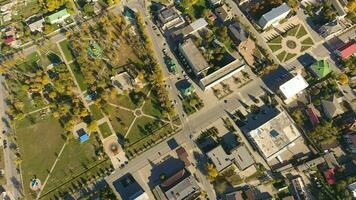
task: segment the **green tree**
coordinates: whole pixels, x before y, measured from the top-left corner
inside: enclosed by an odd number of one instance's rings
[[[94,8],[92,4],[88,3],[86,3],[83,8],[85,14],[88,15],[93,15],[94,13]]]

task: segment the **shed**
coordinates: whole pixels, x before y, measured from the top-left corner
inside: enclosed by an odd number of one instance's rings
[[[316,75],[317,79],[321,79],[325,77],[330,73],[331,73],[331,67],[330,63],[327,60],[323,59],[325,60],[320,60],[313,64],[310,68],[315,77]]]
[[[86,131],[82,128],[78,130],[77,133],[78,134],[80,143],[82,143],[89,140],[89,136],[87,132],[84,132]]]

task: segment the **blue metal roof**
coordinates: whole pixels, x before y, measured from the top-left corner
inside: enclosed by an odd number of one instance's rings
[[[80,142],[82,143],[88,140],[89,140],[89,136],[85,131],[85,130],[81,128],[81,130],[80,128],[77,132],[79,137]]]

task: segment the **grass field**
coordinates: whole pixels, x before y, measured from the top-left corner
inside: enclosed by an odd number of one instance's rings
[[[284,61],[286,62],[287,61],[291,59],[296,56],[296,54],[290,53],[288,53],[287,56],[286,56]]]
[[[270,43],[281,43],[282,39],[282,38],[283,37],[279,36],[267,42]]]
[[[118,108],[111,106],[107,106],[104,108],[106,113],[110,120],[110,122],[117,133],[123,136],[125,136],[126,133],[129,127],[134,119],[134,114],[130,111],[119,108]]]
[[[103,137],[105,138],[111,135],[112,133],[109,126],[107,122],[104,123],[100,125],[99,126],[100,131]]]
[[[151,94],[149,98],[146,100],[144,105],[142,109],[142,110],[145,114],[159,118],[163,118],[164,117],[163,114],[160,109],[160,105],[157,99]]]
[[[284,59],[284,58],[286,54],[286,53],[287,52],[283,51],[277,55],[277,57],[282,63]]]
[[[298,39],[302,37],[307,34],[307,32],[305,28],[303,28],[305,27],[301,25],[301,26],[296,36]]]
[[[65,58],[67,61],[68,62],[72,60],[73,60],[73,56],[69,47],[69,43],[68,40],[63,40],[65,41],[62,41],[59,43],[60,47],[62,50],[64,54]]]
[[[89,107],[89,108],[94,120],[98,120],[104,117],[103,116],[103,115],[101,111],[95,104],[91,104]]]
[[[273,52],[274,52],[282,48],[282,46],[280,45],[274,45],[270,44],[269,46],[272,51]]]
[[[148,117],[142,116],[140,117],[138,117],[135,122],[127,136],[127,138],[129,141],[129,143],[134,143],[147,136],[148,135],[153,134],[146,131],[144,130],[146,125],[155,121],[156,120]]]
[[[307,38],[301,42],[303,46],[304,45],[313,45],[314,44],[313,40],[309,37]]]
[[[294,27],[286,32],[287,35],[290,36],[296,36],[298,29],[300,26],[301,25],[298,25]]]
[[[38,178],[43,182],[47,176],[59,152],[65,141],[62,136],[64,131],[57,120],[50,117],[43,120],[39,121],[35,124],[31,126],[28,118],[21,121],[16,122],[16,127],[20,127],[16,131],[17,141],[22,157],[22,161],[21,165],[24,185],[25,192],[28,196],[30,193],[30,188],[28,187],[30,180],[36,176]],[[33,117],[37,119],[37,115]]]
[[[79,66],[75,63],[71,63],[70,65],[69,63],[70,68],[71,68],[78,83],[81,90],[83,91],[87,90],[88,87],[86,83],[85,84],[85,79],[81,71],[80,70]]]
[[[98,143],[93,135],[91,135],[89,140],[81,144],[78,140],[73,140],[67,143],[60,157],[60,158],[51,174],[51,175],[44,189],[44,193],[49,190],[59,186],[62,183],[72,179],[75,176],[86,171],[86,170],[100,161],[96,160],[95,149],[99,147],[99,143]]]

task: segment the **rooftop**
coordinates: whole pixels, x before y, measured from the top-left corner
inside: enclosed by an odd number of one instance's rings
[[[159,15],[160,19],[162,22],[163,23],[169,22],[170,21],[178,17],[179,17],[179,16],[174,8],[175,7],[170,7],[166,8],[160,11]]]
[[[235,162],[239,168],[239,169],[243,170],[254,164],[254,160],[251,155],[250,153],[244,145],[242,145],[238,147],[233,151],[231,152],[231,156],[233,157]]]
[[[188,38],[184,43],[180,45],[180,48],[185,56],[187,60],[188,58],[192,66],[191,67],[195,69],[197,72],[201,72],[208,69],[209,68],[209,64],[207,62],[204,57],[196,46],[191,38]]]
[[[356,43],[352,41],[348,43],[337,49],[338,53],[339,51],[340,56],[342,59],[346,59],[350,56],[356,53]]]
[[[331,72],[331,68],[330,64],[327,60],[323,59],[325,60],[320,60],[313,64],[310,68],[314,74],[319,79],[323,78]]]
[[[127,174],[121,177],[117,180],[113,182],[114,187],[116,190],[120,195],[123,200],[133,200],[138,199],[143,200],[147,200],[149,199],[148,196],[134,178],[131,174]]]
[[[207,153],[207,155],[211,160],[214,164],[216,168],[219,172],[226,168],[232,164],[232,160],[230,158],[226,153],[222,147],[223,146],[219,145]]]
[[[290,12],[290,7],[285,3],[284,3],[279,6],[275,8],[274,8],[268,12],[263,15],[262,16],[260,20],[260,24],[263,28],[269,21],[272,21],[279,17],[279,16],[284,14]]]
[[[280,86],[279,88],[280,90],[283,94],[286,99],[288,99],[295,96],[297,94],[304,90],[304,89],[308,87],[308,84],[304,78],[299,74],[298,75],[294,77]]]
[[[52,22],[62,18],[66,16],[67,16],[71,15],[66,11],[68,10],[65,9],[61,10],[52,14],[48,16],[49,21]]]
[[[264,157],[268,160],[275,158],[278,154],[286,149],[286,147],[293,143],[296,139],[300,137],[301,135],[299,131],[294,124],[294,123],[286,113],[287,112],[283,111],[273,118],[267,122],[263,124],[257,128],[249,132],[248,134],[253,142],[257,147]]]
[[[335,96],[333,96],[332,100],[321,100],[321,103],[324,110],[330,119],[338,115],[343,113],[344,112],[340,104]]]

